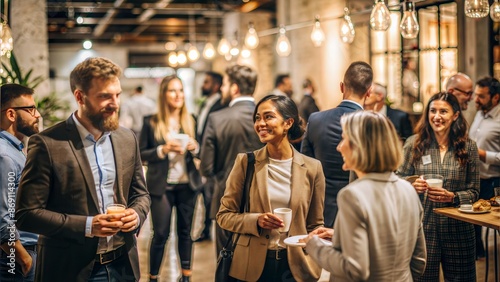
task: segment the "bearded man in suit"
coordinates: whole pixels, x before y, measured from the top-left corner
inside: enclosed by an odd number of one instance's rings
[[[27,162],[20,181],[16,210],[17,225],[19,229],[39,234],[37,263],[35,281],[138,281],[140,277],[135,234],[140,225],[145,221],[150,205],[150,198],[146,188],[137,141],[132,131],[119,126],[118,116],[121,88],[119,78],[122,69],[106,58],[89,58],[76,66],[70,74],[70,85],[79,108],[67,120],[31,137],[28,148]],[[111,204],[122,204],[126,208],[117,214],[106,214],[106,207]]]
[[[253,125],[253,114],[255,107],[254,99],[252,96],[255,90],[257,78],[257,73],[252,69],[246,66],[238,65],[234,65],[227,68],[223,79],[223,83],[221,88],[222,96],[222,103],[228,107],[213,113],[209,115],[202,143],[200,157],[201,162],[200,166],[202,175],[208,178],[214,179],[215,185],[211,208],[211,218],[215,219],[220,206],[220,201],[224,193],[226,186],[226,181],[235,161],[237,154],[255,150],[263,146],[258,137],[255,133]],[[217,255],[226,243],[229,233],[216,225],[216,243]]]
[[[309,119],[305,136],[302,142],[301,152],[306,155],[317,159],[321,161],[326,180],[324,214],[325,227],[332,227],[338,210],[337,201],[337,195],[339,191],[349,183],[349,171],[343,171],[342,168],[344,161],[341,155],[336,149],[337,146],[342,139],[342,130],[340,122],[342,115],[359,110],[363,110],[363,105],[366,97],[370,95],[372,87],[373,73],[371,66],[367,63],[358,61],[351,64],[346,71],[343,80],[340,84],[340,89],[343,94],[343,101],[335,108],[320,112],[312,113]]]

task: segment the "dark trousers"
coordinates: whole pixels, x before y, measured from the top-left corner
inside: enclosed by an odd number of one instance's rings
[[[201,193],[203,197],[204,207],[205,205],[205,213],[204,228],[202,234],[202,236],[209,237],[210,235],[210,229],[212,224],[212,220],[210,217],[210,212],[211,204],[213,196],[214,188],[214,184],[213,180],[208,180],[207,178],[207,181],[203,187]]]
[[[95,262],[92,272],[91,276],[88,281],[91,282],[129,282],[136,281],[134,276],[133,271],[126,253],[119,258],[109,263],[103,265]]]
[[[494,187],[500,187],[500,177],[494,177],[496,178],[484,179],[480,179],[480,188],[479,199],[489,199],[494,196]],[[482,239],[482,227],[478,225],[475,225],[476,241],[476,255],[479,257],[485,257],[485,252]]]
[[[21,266],[16,262],[14,262],[13,268],[11,264],[12,260],[6,256],[11,255],[0,250],[1,257],[0,258],[0,282],[29,282],[34,281],[35,271],[37,258],[36,245],[35,248],[26,250],[32,258],[32,266],[26,276],[23,276]]]
[[[295,281],[290,269],[286,255],[284,257],[278,260],[273,257],[266,257],[265,265],[262,273],[258,281],[259,282],[291,282]],[[285,252],[286,254],[286,249]]]
[[[174,186],[167,190],[160,196],[151,195],[151,216],[153,225],[154,233],[151,244],[150,251],[150,275],[157,275],[163,258],[165,245],[169,237],[172,211],[173,207],[176,207],[176,220],[177,224],[176,229],[178,238],[177,243],[177,247],[181,263],[181,269],[191,269],[192,246],[191,230],[196,199],[196,193],[186,184],[173,185]]]

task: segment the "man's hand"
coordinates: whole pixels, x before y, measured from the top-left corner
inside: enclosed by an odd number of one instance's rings
[[[120,219],[127,215],[124,211],[124,213],[116,214],[99,214],[93,217],[91,235],[98,237],[105,237],[114,235],[119,232],[124,224]],[[114,219],[116,221],[110,221]]]
[[[18,249],[17,248],[16,255],[16,261],[21,267],[22,274],[25,278],[33,266],[33,261],[31,255],[23,248],[25,247],[20,247],[24,250],[22,251]]]
[[[318,235],[319,238],[332,241],[330,240],[332,239],[334,232],[334,230],[330,228],[322,227],[320,227],[310,232],[309,236],[310,235]]]
[[[122,225],[121,230],[123,232],[130,232],[134,230],[138,227],[138,215],[134,209],[129,208],[124,211],[125,216],[121,218],[121,222],[123,223],[123,227]]]

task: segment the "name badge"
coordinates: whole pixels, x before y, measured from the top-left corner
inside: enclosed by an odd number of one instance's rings
[[[424,155],[426,156],[422,156],[422,161],[423,165],[427,165],[432,163],[431,158],[431,156],[429,155]]]

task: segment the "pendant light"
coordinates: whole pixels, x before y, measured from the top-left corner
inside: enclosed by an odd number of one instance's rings
[[[489,13],[489,5],[488,0],[465,0],[464,7],[465,14],[467,17],[474,18],[481,18],[486,17]]]
[[[284,57],[289,56],[291,52],[291,45],[286,35],[286,30],[284,26],[282,25],[279,30],[279,35],[276,46],[276,51],[279,56]]]
[[[245,37],[245,46],[250,49],[255,49],[259,44],[259,38],[252,22],[250,22],[248,31]]]
[[[325,40],[325,35],[321,27],[319,16],[316,16],[312,32],[311,33],[311,39],[315,47],[320,47]]]
[[[417,37],[419,32],[419,25],[416,16],[416,14],[414,5],[415,4],[411,1],[406,0],[404,4],[405,5],[403,15],[403,17],[400,24],[400,29],[402,37],[406,39],[413,39]]]
[[[490,15],[491,19],[495,22],[500,22],[500,4],[498,1],[500,0],[495,0],[495,2],[491,5],[490,10]]]
[[[378,31],[386,31],[389,27],[391,25],[391,21],[390,12],[383,0],[376,0],[370,16],[370,25],[373,30]]]
[[[355,37],[355,32],[349,13],[348,7],[344,7],[344,17],[341,24],[340,29],[340,36],[343,42],[346,43],[352,43]]]

